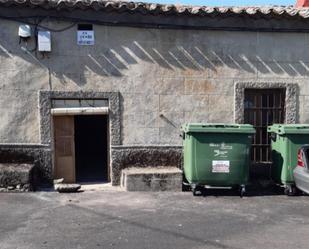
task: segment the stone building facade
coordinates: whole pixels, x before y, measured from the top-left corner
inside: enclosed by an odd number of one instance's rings
[[[119,183],[119,173],[122,168],[134,165],[143,166],[181,166],[181,147],[180,126],[187,122],[224,123],[244,123],[244,89],[283,89],[285,93],[285,123],[309,123],[309,62],[308,10],[291,8],[196,8],[192,7],[97,1],[32,1],[2,0],[0,4],[0,150],[1,160],[14,159],[14,155],[29,154],[41,169],[43,178],[50,181],[53,177],[54,137],[51,111],[54,100],[105,100],[109,109],[108,120],[108,156],[109,178],[115,186]],[[51,53],[37,52],[35,33],[27,42],[19,40],[18,31],[20,24],[29,24],[33,30],[49,30],[51,34]],[[78,24],[92,24],[96,42],[91,46],[79,46],[76,41]]]

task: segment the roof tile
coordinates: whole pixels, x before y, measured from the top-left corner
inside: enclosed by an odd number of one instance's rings
[[[259,16],[289,17],[292,18],[296,17],[299,18],[309,18],[309,8],[296,8],[292,6],[273,6],[251,7],[218,7],[196,6],[161,4],[137,2],[114,1],[94,0],[0,0],[0,6],[9,6],[39,7],[47,9],[87,9],[91,8],[98,11],[109,10],[120,11],[118,12],[126,11],[154,15],[161,14],[170,15],[174,14],[183,15],[198,15],[202,16],[209,15],[238,15]]]

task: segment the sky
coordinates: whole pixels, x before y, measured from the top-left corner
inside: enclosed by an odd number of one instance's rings
[[[251,6],[272,5],[294,5],[297,0],[140,0],[138,1],[144,2],[165,3],[179,4],[190,5],[194,5],[213,6]]]

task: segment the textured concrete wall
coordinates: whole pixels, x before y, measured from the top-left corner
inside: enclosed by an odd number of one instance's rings
[[[121,172],[124,168],[133,167],[143,168],[148,167],[175,167],[182,168],[182,148],[175,146],[115,146],[112,148],[111,155],[112,166],[111,169],[111,181],[113,185],[119,185],[121,176]]]
[[[0,164],[10,164],[12,163],[17,165],[21,165],[25,163],[29,164],[33,164],[38,170],[39,177],[43,182],[50,183],[53,175],[52,172],[52,160],[51,149],[47,146],[32,144],[0,144]]]
[[[15,22],[0,20],[0,143],[40,143],[39,128],[38,90],[82,91],[120,91],[122,135],[123,145],[181,144],[179,133],[180,125],[185,122],[234,122],[234,85],[238,82],[259,82],[296,83],[298,87],[297,98],[297,122],[309,122],[309,54],[306,53],[309,43],[308,35],[299,33],[274,33],[172,30],[147,29],[120,27],[94,26],[95,34],[95,46],[76,46],[76,26],[63,32],[52,32],[52,52],[45,58],[39,53],[27,52],[23,49],[24,43],[19,44],[17,33],[19,24]],[[50,23],[41,23],[54,29],[66,27],[71,23],[58,22]],[[33,40],[28,43],[29,50],[34,47]]]

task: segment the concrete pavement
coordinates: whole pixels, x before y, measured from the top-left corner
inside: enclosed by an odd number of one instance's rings
[[[213,193],[205,197],[193,197],[190,192],[170,193],[158,193],[126,192],[112,189],[101,191],[87,191],[75,194],[61,194],[54,192],[16,193],[0,193],[0,249],[6,249],[21,248],[25,249],[48,248],[109,248],[148,249],[169,248],[185,249],[252,248],[282,248],[308,248],[309,240],[308,234],[309,228],[309,196],[288,197],[281,195],[270,195],[240,198],[236,195],[231,195],[221,192],[219,196]]]

